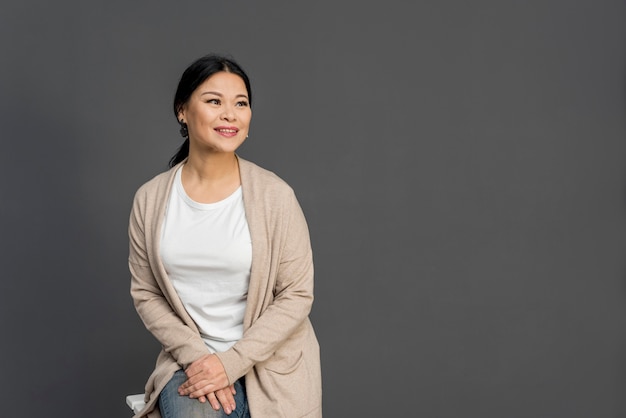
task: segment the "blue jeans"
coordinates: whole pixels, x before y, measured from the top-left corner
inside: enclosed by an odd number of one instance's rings
[[[228,416],[221,407],[217,411],[213,409],[209,402],[202,403],[187,396],[182,396],[178,394],[178,387],[185,382],[187,378],[183,370],[178,370],[167,384],[160,394],[158,402],[162,418],[250,418],[244,382],[242,378],[235,382],[234,386],[236,391],[236,395],[234,395],[236,406],[235,410]]]

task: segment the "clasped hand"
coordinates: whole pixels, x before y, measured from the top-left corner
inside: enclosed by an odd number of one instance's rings
[[[229,385],[229,381],[224,368],[221,362],[217,356],[213,354],[208,354],[193,362],[185,371],[186,375],[188,379],[178,388],[178,393],[182,396],[187,396],[198,399],[201,403],[208,401],[215,410],[219,410],[221,405],[226,413],[230,414],[235,408],[234,396],[236,392],[233,385]]]

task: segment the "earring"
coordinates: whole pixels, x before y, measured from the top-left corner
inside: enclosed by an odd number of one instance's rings
[[[186,139],[189,137],[188,128],[187,124],[182,121],[183,120],[179,120],[179,122],[180,126],[181,126],[179,131],[182,137]]]

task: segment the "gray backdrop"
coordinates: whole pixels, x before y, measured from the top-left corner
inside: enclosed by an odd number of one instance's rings
[[[251,75],[255,99],[251,135],[240,154],[279,174],[294,187],[309,221],[316,262],[316,301],[312,315],[322,348],[326,417],[621,417],[626,415],[625,162],[625,2],[614,0],[310,2],[122,1],[3,1],[0,7],[2,167],[0,317],[2,380],[0,394],[2,417],[130,417],[123,398],[142,391],[159,347],[137,318],[129,294],[126,226],[134,190],[162,169],[180,142],[170,104],[181,72],[192,60],[210,51],[232,54]]]

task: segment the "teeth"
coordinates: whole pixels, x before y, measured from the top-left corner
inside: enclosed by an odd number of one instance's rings
[[[222,132],[233,133],[237,132],[236,130],[232,129],[220,129],[217,131]]]

